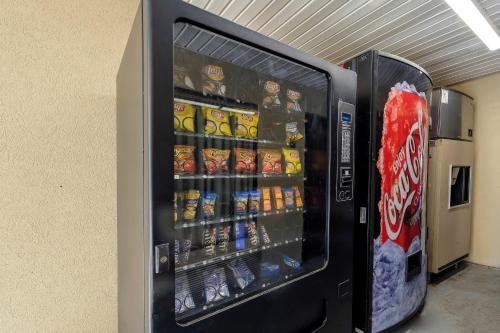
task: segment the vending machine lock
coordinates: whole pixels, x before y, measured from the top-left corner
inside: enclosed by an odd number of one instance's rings
[[[155,248],[155,273],[158,274],[162,273],[168,270],[170,262],[169,257],[169,243],[165,243],[165,244],[156,245]]]

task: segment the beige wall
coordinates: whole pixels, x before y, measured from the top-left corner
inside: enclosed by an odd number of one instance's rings
[[[116,295],[116,227],[115,78],[138,1],[134,0],[29,0],[0,0],[0,259],[0,332],[113,332],[117,330]]]
[[[475,127],[474,132],[475,153],[473,177],[473,216],[471,250],[470,261],[477,263],[491,266],[500,267],[500,73],[462,83],[453,87],[473,97],[475,101]]]

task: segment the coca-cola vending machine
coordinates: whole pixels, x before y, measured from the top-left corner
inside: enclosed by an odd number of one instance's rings
[[[426,237],[425,216],[425,195],[429,118],[428,108],[432,86],[431,78],[422,68],[404,59],[377,51],[370,51],[347,62],[344,66],[358,73],[357,111],[356,115],[357,127],[355,140],[356,162],[355,206],[356,216],[354,247],[354,297],[353,326],[356,332],[375,332],[388,331],[413,317],[422,309],[426,292],[427,277],[426,272],[427,258],[425,244]]]

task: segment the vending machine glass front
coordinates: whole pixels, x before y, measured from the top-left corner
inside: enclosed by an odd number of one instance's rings
[[[236,41],[187,23],[176,23],[174,38],[174,101],[172,116],[174,124],[174,214],[170,222],[175,234],[175,311],[177,324],[188,325],[319,271],[327,265],[328,248],[330,120],[328,115],[329,83],[327,74]]]

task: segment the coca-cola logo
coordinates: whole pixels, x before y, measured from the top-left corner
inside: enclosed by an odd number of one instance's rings
[[[391,240],[395,240],[399,237],[403,225],[403,221],[416,195],[420,195],[422,183],[423,153],[421,129],[417,121],[412,127],[404,145],[400,150],[392,165],[392,169],[397,179],[397,183],[392,186],[391,195],[385,192],[384,199],[384,222],[387,234]],[[410,212],[412,216],[416,212]]]

